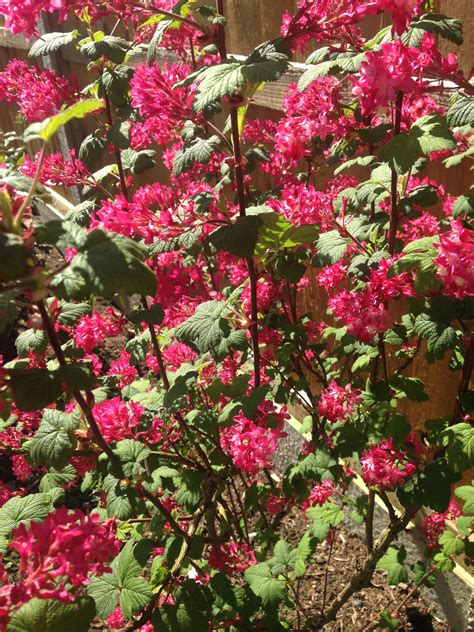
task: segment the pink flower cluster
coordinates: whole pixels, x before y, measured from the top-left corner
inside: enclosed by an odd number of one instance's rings
[[[361,401],[358,390],[353,391],[350,383],[344,388],[341,387],[333,380],[325,390],[321,394],[318,404],[318,408],[319,414],[331,422],[345,421],[349,420],[356,410],[358,405]]]
[[[52,70],[42,71],[35,66],[29,66],[21,60],[12,59],[0,75],[0,100],[9,103],[15,103],[28,122],[42,121],[46,118],[55,114],[65,105],[72,103],[75,99],[77,91],[74,85],[68,79],[59,76]]]
[[[342,41],[353,42],[357,34],[353,26],[365,17],[385,11],[391,14],[393,21],[393,32],[400,34],[406,29],[412,18],[419,14],[422,0],[301,0],[296,3],[297,11],[293,17],[285,13],[281,34],[286,37],[294,49],[303,50],[311,39],[316,41],[336,39]]]
[[[336,491],[336,486],[334,482],[330,480],[326,480],[316,484],[313,488],[308,498],[304,504],[304,508],[311,507],[317,505],[321,506],[327,502],[334,494]]]
[[[53,598],[65,602],[72,602],[76,598],[78,589],[89,582],[88,575],[92,573],[100,575],[110,571],[109,562],[120,551],[120,543],[115,536],[115,525],[113,521],[101,522],[98,514],[86,515],[77,509],[71,512],[65,507],[61,507],[48,515],[43,522],[32,522],[28,528],[22,523],[13,533],[13,538],[9,546],[19,554],[19,568],[17,581],[0,589],[3,594],[8,594],[12,604],[18,605],[34,597],[45,599]]]
[[[358,78],[350,77],[353,84],[353,93],[360,102],[362,114],[367,115],[375,111],[380,107],[384,108],[396,100],[397,94],[404,94],[417,95],[422,93],[426,85],[423,76],[428,68],[441,78],[457,77],[459,73],[456,55],[452,54],[443,59],[436,47],[434,35],[426,33],[423,37],[421,49],[406,46],[400,39],[382,44],[381,50],[367,53],[366,60],[362,63]]]
[[[451,231],[440,236],[440,240],[436,247],[439,251],[435,261],[437,268],[437,275],[443,282],[445,292],[460,299],[467,296],[474,296],[474,231],[464,227],[460,219],[451,222]]]
[[[416,469],[415,464],[408,460],[408,456],[395,448],[393,444],[393,439],[389,438],[376,445],[371,445],[369,449],[364,451],[361,459],[363,478],[368,485],[377,486],[383,490],[394,488],[399,484],[403,484],[407,478],[413,475]]]
[[[143,407],[139,404],[135,402],[126,403],[118,396],[97,404],[93,409],[94,416],[99,425],[106,442],[117,441],[128,438],[133,438],[136,436],[141,417],[144,411]]]
[[[60,185],[68,187],[75,186],[81,183],[92,181],[92,176],[83,162],[76,157],[75,150],[70,150],[70,160],[65,160],[59,151],[51,154],[46,154],[41,171],[40,182],[45,185],[54,186]],[[19,169],[22,173],[32,178],[36,172],[39,159],[38,153],[32,161],[27,155]]]
[[[254,475],[265,468],[272,466],[272,457],[278,446],[278,440],[286,436],[282,429],[285,419],[290,418],[283,407],[279,412],[269,401],[264,401],[258,408],[256,420],[247,419],[242,411],[233,418],[234,424],[221,430],[221,447],[229,453],[236,467],[243,472]]]
[[[131,83],[132,104],[144,119],[144,123],[135,124],[132,134],[135,138],[135,143],[143,146],[144,142],[138,140],[141,133],[145,133],[148,138],[153,140],[160,145],[166,145],[178,138],[180,129],[186,120],[193,120],[198,118],[192,107],[195,87],[175,87],[176,83],[185,78],[189,73],[189,68],[184,64],[167,64],[163,69],[156,63],[151,66],[147,64],[138,65]]]
[[[230,543],[218,544],[213,548],[209,556],[208,562],[211,567],[218,571],[223,572],[229,575],[233,575],[244,572],[248,567],[256,563],[255,553],[249,546],[244,543],[228,542]]]
[[[22,33],[27,36],[38,35],[37,25],[41,12],[46,12],[50,13],[57,12],[60,20],[65,20],[69,9],[73,6],[75,0],[0,0],[0,16],[5,17],[5,27],[9,30],[15,33]]]
[[[80,349],[84,349],[85,353],[90,353],[98,346],[102,344],[106,338],[116,336],[120,334],[123,328],[124,322],[123,317],[116,314],[113,309],[109,308],[106,311],[104,316],[98,312],[93,312],[90,316],[87,315],[80,318],[72,333],[72,336],[76,345]]]
[[[446,511],[442,513],[438,512],[433,512],[422,521],[421,528],[428,542],[429,549],[435,549],[439,547],[438,540],[439,537],[445,529],[447,520],[456,520],[462,513],[455,501],[451,501]]]

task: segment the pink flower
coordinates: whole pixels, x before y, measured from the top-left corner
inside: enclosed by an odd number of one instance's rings
[[[340,387],[334,380],[329,385],[327,389],[322,392],[320,398],[318,405],[318,410],[320,415],[326,417],[331,422],[345,421],[349,420],[355,411],[358,404],[362,401],[359,396],[360,390],[352,391],[352,384],[347,384],[345,388]]]
[[[189,119],[193,120],[198,117],[192,108],[195,87],[175,87],[176,83],[188,76],[189,68],[183,64],[167,64],[161,69],[157,62],[152,65],[142,64],[136,68],[131,84],[132,105],[138,109],[140,114],[145,120],[146,132],[160,145],[166,145],[179,137],[179,132],[185,121]]]
[[[304,508],[317,505],[322,506],[327,500],[333,496],[336,491],[336,487],[334,483],[328,479],[324,481],[316,484],[312,490],[307,500],[304,504]]]
[[[474,231],[464,227],[460,219],[451,222],[451,231],[440,236],[439,244],[435,244],[439,252],[434,261],[438,269],[436,274],[443,282],[445,292],[460,299],[474,295]]]
[[[221,430],[221,447],[229,453],[236,467],[249,474],[255,474],[267,467],[272,467],[272,457],[278,446],[278,440],[286,436],[286,433],[282,431],[284,421],[288,416],[284,407],[278,412],[269,401],[265,401],[259,406],[256,420],[247,419],[242,411],[233,418],[234,424]]]
[[[47,154],[44,160],[41,172],[41,183],[50,186],[62,185],[67,187],[76,186],[80,183],[84,183],[92,177],[84,163],[76,158],[75,151],[70,149],[70,160],[65,160],[60,152]],[[38,153],[32,162],[27,155],[19,170],[24,174],[33,178],[36,172],[39,155]]]
[[[446,526],[446,522],[449,520],[454,521],[463,514],[453,499],[449,504],[448,507],[444,513],[434,512],[425,518],[422,523],[421,528],[428,541],[429,549],[435,549],[439,547],[438,538],[444,530]]]
[[[112,362],[107,375],[119,376],[118,386],[121,390],[123,388],[137,378],[138,374],[137,370],[134,366],[130,364],[130,354],[126,351],[122,349],[119,359]]]
[[[166,348],[163,352],[163,357],[164,357],[166,366],[172,371],[177,371],[182,364],[187,363],[193,363],[198,358],[198,354],[190,347],[184,343],[176,342]]]
[[[66,507],[62,507],[47,516],[42,523],[32,522],[28,528],[22,523],[13,533],[13,539],[9,546],[16,550],[20,558],[18,577],[18,583],[12,588],[11,597],[14,603],[22,602],[34,597],[58,599],[65,602],[74,601],[79,587],[87,585],[89,572],[100,575],[110,571],[109,562],[119,551],[121,545],[114,535],[114,521],[108,521],[101,524],[98,514],[86,515],[79,510],[69,511]]]
[[[76,89],[66,78],[58,76],[53,70],[42,71],[34,66],[29,66],[24,62],[14,58],[0,75],[0,100],[9,103],[16,103],[28,122],[41,121],[59,111],[63,105],[72,103],[76,97]],[[2,6],[0,1],[0,16],[2,12]]]
[[[127,438],[135,438],[140,420],[144,410],[142,406],[135,402],[129,402],[128,405],[118,396],[95,405],[93,409],[94,416],[100,427],[106,441],[118,441]]]
[[[369,449],[364,451],[361,460],[363,472],[363,478],[368,485],[379,486],[382,490],[394,488],[397,484],[403,484],[408,477],[412,476],[416,469],[415,464],[409,461],[407,455],[399,451],[394,447],[392,437],[375,445],[371,445]]]
[[[234,575],[238,573],[243,573],[247,568],[256,563],[256,559],[254,551],[245,544],[238,544],[233,542],[216,545],[212,550],[209,556],[208,562],[210,566],[216,570],[223,572],[230,575]]]
[[[120,606],[117,606],[111,615],[107,619],[107,624],[111,630],[119,630],[126,626],[127,621],[123,615]]]
[[[351,292],[344,289],[327,302],[331,310],[336,317],[343,321],[348,328],[348,332],[363,342],[369,343],[378,333],[382,333],[389,329],[392,323],[392,319],[383,301],[369,289],[359,292]]]
[[[116,336],[120,334],[124,323],[123,318],[116,316],[113,310],[106,310],[105,317],[97,312],[81,317],[78,322],[73,331],[72,336],[77,347],[86,351],[86,353],[90,353],[98,346],[102,344],[106,338]]]

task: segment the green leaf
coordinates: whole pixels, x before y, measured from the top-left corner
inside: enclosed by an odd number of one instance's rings
[[[135,70],[127,65],[120,65],[113,68],[104,68],[101,79],[102,85],[111,102],[120,107],[126,106],[129,102],[130,82]],[[130,145],[128,132],[130,125],[130,121],[119,121],[109,130],[109,137],[113,136],[116,141],[119,136],[123,136],[120,144],[116,145],[122,148],[126,148]],[[102,97],[102,90],[98,93]],[[114,127],[116,131],[112,131]],[[125,144],[125,136],[127,140]]]
[[[275,546],[272,559],[268,563],[274,576],[284,573],[288,568],[293,567],[296,555],[296,550],[291,548],[285,540],[279,540]]]
[[[130,146],[130,127],[131,123],[127,120],[123,121],[117,120],[110,128],[107,135],[107,141],[112,144],[116,147],[122,149],[128,149]]]
[[[390,631],[396,632],[399,627],[399,623],[398,619],[394,618],[388,610],[384,610],[380,615],[379,624],[380,628],[385,629],[392,630]]]
[[[329,262],[327,263],[334,264],[343,258],[347,251],[347,247],[351,241],[349,238],[341,236],[338,230],[332,230],[321,234],[317,242],[317,253]]]
[[[303,535],[298,544],[294,561],[294,568],[293,577],[298,578],[302,577],[305,573],[306,569],[306,562],[312,553],[311,536],[310,531],[306,531]]]
[[[474,465],[474,426],[468,423],[458,423],[446,429],[442,434],[447,444],[446,451],[446,457],[449,464],[454,471],[460,472],[466,471]]]
[[[122,63],[131,47],[129,43],[122,38],[115,36],[109,35],[100,40],[92,41],[82,46],[80,50],[90,61],[98,61],[102,56],[117,64]]]
[[[454,555],[460,555],[464,550],[465,544],[462,538],[458,535],[446,529],[439,538],[439,543],[442,547],[442,552],[446,557],[450,557]]]
[[[56,372],[45,369],[34,368],[32,369],[13,369],[9,371],[10,377],[10,383],[16,404],[21,411],[35,411],[43,408],[56,401],[62,392],[62,385]]]
[[[188,511],[193,511],[199,503],[201,499],[201,486],[205,478],[205,474],[201,472],[190,470],[183,470],[175,480],[178,486],[175,497],[177,503],[184,506]]]
[[[98,161],[100,160],[103,155],[104,151],[107,146],[107,140],[95,132],[93,132],[84,138],[80,146],[78,157],[83,162],[90,168]]]
[[[411,23],[409,31],[403,34],[402,39],[405,44],[412,47],[419,47],[423,36],[426,32],[438,34],[459,46],[463,43],[463,34],[461,20],[449,18],[447,16],[433,13],[422,16],[420,19]]]
[[[458,96],[454,102],[450,107],[446,115],[448,124],[453,128],[462,127],[469,125],[474,126],[474,96]]]
[[[406,557],[406,551],[404,547],[391,546],[377,564],[377,568],[388,573],[388,581],[390,585],[396,585],[407,580],[408,578],[408,571],[404,562]]]
[[[33,262],[30,249],[26,247],[25,243],[21,237],[17,235],[5,233],[0,233],[0,282],[5,282],[18,279],[26,275],[32,268]]]
[[[147,253],[144,247],[130,239],[119,234],[93,229],[87,236],[68,268],[62,273],[57,275],[53,284],[56,293],[61,296],[75,298],[87,297],[92,293],[98,294],[107,298],[122,290],[129,294],[154,295],[156,291],[156,281],[154,273],[143,263]]]
[[[51,409],[45,411],[40,425],[34,436],[28,443],[29,456],[35,465],[45,465],[49,468],[52,467],[60,470],[67,464],[76,447],[77,443],[75,436],[75,431],[78,423],[76,418],[58,410]]]
[[[323,524],[328,526],[332,528],[335,528],[344,521],[344,513],[339,506],[332,502],[326,502],[322,507],[321,516],[321,520]]]
[[[55,599],[48,600],[35,598],[26,603],[16,612],[12,616],[7,628],[7,632],[63,632],[67,630],[71,632],[88,632],[95,615],[95,609],[93,599],[87,598],[80,598],[73,603],[64,603]]]
[[[0,509],[0,536],[9,536],[14,529],[21,524],[28,526],[31,520],[38,521],[43,520],[52,508],[51,498],[48,494],[36,493],[22,497],[16,496],[9,499]]]
[[[261,563],[249,567],[245,572],[245,578],[250,587],[255,594],[262,599],[264,605],[270,605],[274,606],[283,600],[285,596],[285,581],[281,579],[273,578],[270,567],[267,563]]]
[[[418,159],[421,153],[421,149],[420,144],[415,137],[408,133],[404,132],[391,138],[382,148],[382,157],[388,162],[389,166],[399,174],[405,174],[412,168]]]
[[[122,485],[121,481],[111,475],[107,475],[104,480],[102,486],[107,495],[107,500],[106,507],[108,516],[117,518],[120,520],[126,520],[137,514],[139,510],[137,495],[135,491],[126,485]]]
[[[203,353],[216,351],[222,340],[230,335],[230,327],[228,322],[225,318],[228,308],[228,302],[214,300],[199,304],[193,316],[187,320],[176,328],[176,334],[178,339],[192,343]]]
[[[455,495],[463,501],[464,501],[463,508],[463,514],[467,515],[474,514],[474,484],[471,484],[471,486],[461,486],[455,489]]]
[[[70,121],[77,118],[83,118],[88,114],[100,110],[104,107],[104,102],[100,99],[91,98],[76,103],[66,108],[57,114],[44,120],[43,122],[30,125],[25,132],[25,140],[29,141],[39,137],[48,142],[52,139],[59,129],[65,125]]]
[[[457,339],[456,332],[450,325],[445,322],[434,320],[430,314],[423,313],[416,318],[415,325],[415,332],[422,337],[427,339],[427,350],[432,353],[435,358],[441,359],[447,350],[451,349],[456,345]]]
[[[333,459],[329,453],[317,448],[316,452],[311,453],[304,458],[298,466],[298,471],[304,476],[319,481],[323,481],[328,479],[333,480],[334,478],[333,469],[338,463]]]
[[[136,478],[143,469],[142,461],[144,461],[150,454],[150,450],[148,447],[141,443],[132,439],[126,439],[118,442],[114,450],[115,454],[118,456],[124,475],[130,478]]]
[[[129,169],[133,174],[140,174],[151,168],[156,164],[153,157],[157,153],[153,150],[146,150],[136,151],[130,148],[124,150],[121,154],[123,166],[125,169]]]
[[[61,325],[71,326],[76,324],[79,319],[85,315],[89,314],[91,312],[91,308],[90,304],[86,303],[63,303],[60,308],[60,313],[58,317],[58,320]]]
[[[77,476],[77,471],[73,466],[69,464],[59,471],[55,469],[51,469],[40,479],[39,488],[40,492],[47,493],[54,489],[72,482]]]
[[[234,223],[220,227],[209,235],[209,240],[217,250],[229,252],[239,257],[248,258],[253,255],[257,241],[259,229],[262,223],[260,217],[251,215],[244,217],[238,217]]]
[[[73,389],[84,390],[92,390],[97,380],[93,373],[91,368],[83,363],[79,362],[76,362],[59,367],[56,372],[58,377],[66,386],[69,390]]]
[[[173,175],[177,176],[192,168],[195,163],[203,164],[207,164],[211,158],[213,153],[219,149],[221,145],[221,141],[218,136],[214,135],[208,138],[204,138],[199,136],[195,137],[191,140],[186,140],[184,144],[175,155],[173,166]]]
[[[79,30],[75,30],[66,33],[60,32],[54,32],[42,34],[40,39],[36,40],[32,45],[28,53],[29,57],[37,57],[50,54],[55,52],[64,46],[75,40],[79,35]]]
[[[424,155],[429,155],[434,152],[446,150],[455,150],[457,145],[453,135],[447,123],[446,118],[438,114],[430,114],[417,119],[412,127],[411,134],[418,140],[421,150]]]
[[[144,322],[149,325],[159,325],[163,322],[164,314],[163,308],[160,304],[156,303],[151,305],[145,309],[135,310],[132,314],[131,321],[138,325]]]
[[[152,597],[148,583],[141,577],[142,565],[137,555],[137,544],[130,540],[111,564],[112,573],[106,573],[99,577],[93,576],[87,589],[89,595],[95,600],[98,617],[105,620],[119,603],[124,616],[130,620],[133,614],[147,606]]]
[[[42,354],[46,350],[49,340],[45,331],[41,329],[28,329],[28,330],[21,332],[16,339],[15,343],[19,357],[26,358],[31,350],[34,353]]]

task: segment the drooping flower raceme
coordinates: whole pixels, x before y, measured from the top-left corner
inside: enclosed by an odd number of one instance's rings
[[[288,416],[285,409],[278,411],[268,402],[263,402],[259,408],[256,420],[250,420],[241,412],[233,418],[232,426],[224,428],[221,432],[221,445],[230,455],[236,467],[247,474],[256,474],[260,471],[272,465],[272,457],[278,446],[278,440],[287,434],[282,430],[284,421]]]
[[[321,415],[327,418],[329,422],[347,421],[352,416],[361,400],[359,396],[359,391],[352,391],[352,384],[347,384],[345,388],[341,387],[333,380],[326,389],[322,393],[318,405],[318,410]]]
[[[466,296],[474,296],[474,231],[464,227],[459,219],[451,222],[451,231],[440,236],[439,244],[435,244],[439,252],[434,262],[437,267],[437,276],[442,280],[445,292],[460,299]]]
[[[416,469],[415,464],[409,460],[408,456],[394,447],[392,437],[376,445],[372,445],[369,449],[364,451],[361,460],[363,476],[366,483],[370,485],[377,486],[382,490],[394,488],[399,484],[403,484],[407,478],[413,475]]]
[[[14,531],[10,547],[20,555],[19,582],[11,587],[10,597],[13,603],[24,602],[31,597],[52,598],[65,602],[74,601],[78,588],[89,583],[88,573],[100,575],[109,571],[109,562],[119,551],[121,543],[115,538],[113,521],[101,522],[98,514],[86,515],[77,509],[71,512],[64,506],[47,515],[43,522],[32,522],[28,528],[23,523]]]

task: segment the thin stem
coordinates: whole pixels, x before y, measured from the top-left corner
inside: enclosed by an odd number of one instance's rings
[[[129,201],[128,190],[127,188],[123,165],[121,157],[121,153],[119,148],[114,146],[114,152],[117,166],[119,173],[121,187],[122,193],[126,200]],[[104,99],[106,107],[106,114],[109,126],[113,126],[113,118],[110,100],[106,90],[104,89]]]
[[[246,217],[245,189],[238,119],[238,106],[234,103],[230,103],[230,110],[231,131],[232,139],[232,147],[234,159],[234,171],[236,186],[239,211],[240,217]],[[247,266],[251,290],[251,316],[250,331],[252,342],[254,366],[254,387],[257,388],[261,385],[260,366],[261,368],[260,356],[258,322],[257,283],[257,275],[252,257],[246,259]],[[224,25],[219,25],[217,36],[217,44],[221,61],[227,60],[227,54]],[[217,0],[216,5],[219,15],[224,16],[224,4],[223,0]]]
[[[326,605],[327,593],[328,580],[329,574],[329,567],[333,550],[334,543],[336,535],[335,533],[332,533],[331,536],[330,546],[326,565],[325,570],[322,602],[321,611],[321,615],[323,616]]]
[[[328,611],[324,616],[315,621],[315,629],[320,629],[326,624],[334,620],[340,610],[353,594],[359,591],[370,582],[376,567],[377,563],[386,552],[388,548],[393,541],[406,527],[419,510],[419,505],[407,509],[402,517],[401,517],[393,524],[385,528],[379,537],[372,552],[358,572],[355,573],[350,580],[338,595],[332,602]]]
[[[474,336],[471,336],[466,343],[467,348],[461,373],[459,385],[452,418],[452,422],[455,423],[459,421],[462,411],[462,407],[460,401],[460,396],[468,390],[474,366]]]
[[[186,18],[179,15],[163,9],[154,8],[153,11],[159,14],[169,18],[174,21],[178,21],[191,27],[194,28],[207,35],[206,29],[195,21]]]
[[[396,236],[399,222],[398,201],[398,175],[395,169],[392,169],[391,178],[391,200],[390,217],[389,240],[389,251],[392,256],[395,250]],[[394,137],[400,134],[402,113],[403,94],[401,91],[396,95],[395,108]]]
[[[182,536],[185,540],[188,536],[187,532],[180,526],[174,518],[171,513],[161,501],[152,494],[141,484],[137,484],[137,491],[150,502],[154,505],[156,509],[160,512],[170,525],[173,531],[178,534]]]
[[[38,162],[35,174],[26,197],[23,201],[14,221],[14,227],[17,231],[20,228],[23,216],[26,210],[30,204],[40,179],[42,169],[46,155],[46,144],[43,144],[39,154]]]
[[[109,458],[114,464],[118,461],[117,457],[109,445],[105,440],[97,423],[94,417],[92,410],[90,406],[80,391],[76,389],[69,389],[72,395],[80,407],[91,430],[95,442]],[[58,361],[61,366],[66,366],[67,363],[58,338],[56,331],[47,311],[46,307],[43,301],[38,301],[37,306],[44,326],[50,340],[51,345]]]
[[[375,502],[375,494],[374,490],[370,489],[368,497],[368,508],[366,517],[365,522],[366,544],[369,555],[373,550],[373,525]]]

